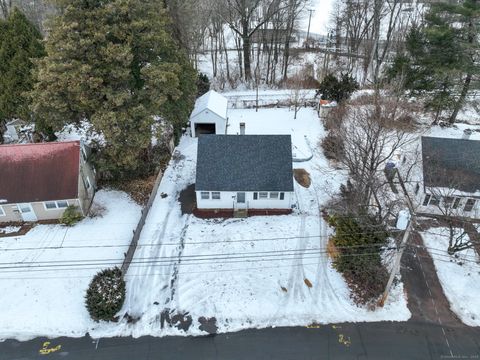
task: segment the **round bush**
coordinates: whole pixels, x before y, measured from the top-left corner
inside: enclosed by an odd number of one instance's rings
[[[97,273],[91,282],[87,291],[86,298],[86,307],[91,317],[96,321],[102,320],[109,321],[113,321],[117,312],[120,310],[123,305],[125,298],[125,282],[122,277],[121,270],[117,267],[111,269],[107,269]]]

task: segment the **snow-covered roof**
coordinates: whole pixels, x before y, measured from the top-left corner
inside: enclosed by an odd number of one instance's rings
[[[190,118],[194,117],[205,110],[209,110],[221,117],[225,119],[227,118],[228,101],[225,97],[213,90],[210,91],[198,98],[196,102]]]

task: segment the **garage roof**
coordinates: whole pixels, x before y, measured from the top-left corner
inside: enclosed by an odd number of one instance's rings
[[[227,114],[228,102],[227,98],[226,98],[215,91],[211,90],[199,98],[198,98],[195,104],[195,106],[192,112],[191,117],[192,118],[205,110],[209,110],[212,112],[225,119],[227,118]]]

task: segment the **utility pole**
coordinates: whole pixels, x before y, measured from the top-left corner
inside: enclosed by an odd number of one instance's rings
[[[413,219],[411,218],[406,229],[396,256],[395,263],[383,294],[378,304],[379,306],[383,307],[388,297],[393,281],[395,277],[398,273],[400,269],[401,261],[402,256],[410,235],[411,231],[413,227]]]
[[[381,298],[378,303],[379,306],[383,307],[387,299],[393,283],[395,276],[399,273],[401,264],[401,260],[413,227],[415,219],[415,211],[411,200],[409,196],[402,178],[397,167],[396,174],[398,177],[401,186],[407,200],[407,204],[409,209],[409,217],[408,224],[403,235],[402,240],[399,246],[395,260],[395,262],[385,289],[383,294]]]
[[[312,14],[315,10],[311,9],[307,10],[309,11],[309,18],[307,34],[306,41],[306,47],[308,47],[308,43],[310,31],[311,20]]]

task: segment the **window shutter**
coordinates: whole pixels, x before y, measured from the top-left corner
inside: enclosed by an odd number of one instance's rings
[[[259,193],[255,192],[253,194],[253,199],[256,200],[258,199],[258,194]]]
[[[281,192],[280,195],[280,200],[284,200],[284,192]]]

